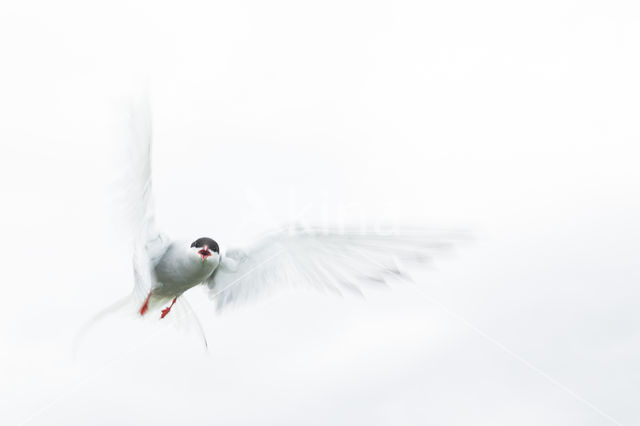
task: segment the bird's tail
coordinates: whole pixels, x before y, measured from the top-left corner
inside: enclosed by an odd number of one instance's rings
[[[141,319],[160,320],[165,324],[172,325],[177,329],[190,331],[193,330],[202,340],[205,350],[208,350],[208,344],[204,330],[197,316],[189,304],[184,295],[177,298],[176,302],[171,311],[166,317],[160,315],[160,309],[171,302],[171,298],[150,295],[142,304],[139,297],[134,292],[125,297],[118,300],[101,310],[88,320],[77,333],[73,343],[73,353],[75,358],[81,345],[96,325],[111,316],[119,314],[130,317],[130,320]]]
[[[208,344],[205,332],[200,321],[195,312],[192,308],[185,296],[179,297],[177,301],[176,306],[178,309],[176,313],[182,318],[184,318],[184,326],[188,329],[194,330],[202,340],[205,350],[208,350]]]
[[[77,333],[74,339],[73,346],[73,352],[74,358],[77,356],[78,350],[90,331],[100,322],[106,318],[117,313],[131,311],[134,306],[136,298],[133,293],[116,301],[100,311],[88,320]]]

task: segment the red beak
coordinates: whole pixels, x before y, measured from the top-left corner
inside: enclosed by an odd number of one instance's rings
[[[207,257],[211,256],[211,252],[209,251],[208,246],[205,245],[202,249],[198,251],[198,252],[202,258],[203,262]]]

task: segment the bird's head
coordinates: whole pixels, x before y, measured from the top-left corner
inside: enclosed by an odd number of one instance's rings
[[[219,255],[219,247],[216,241],[210,238],[206,237],[202,237],[194,241],[190,246],[192,250],[200,256],[203,262],[204,262],[215,253],[217,255]]]

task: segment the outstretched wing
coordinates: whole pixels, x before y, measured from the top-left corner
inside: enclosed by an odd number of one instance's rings
[[[168,247],[169,239],[158,231],[155,221],[151,180],[151,150],[152,140],[150,106],[147,92],[143,92],[131,98],[123,121],[125,125],[117,128],[122,131],[123,152],[119,162],[119,174],[115,182],[116,186],[114,196],[115,207],[114,215],[121,226],[129,232],[133,243],[134,290],[131,295],[118,301],[99,312],[84,326],[77,336],[74,344],[76,348],[82,339],[95,324],[109,315],[119,312],[137,312],[147,297],[155,281],[154,266],[157,260]],[[187,304],[181,304],[184,308],[177,307],[176,312],[186,311],[186,315],[181,316],[195,321],[206,347],[206,340],[198,321]]]
[[[337,229],[287,229],[267,235],[251,248],[228,250],[217,270],[207,282],[210,292],[210,297],[216,301],[218,309],[267,295],[279,290],[304,287],[341,294],[345,292],[360,294],[365,287],[385,285],[390,278],[407,279],[402,265],[410,263],[426,263],[436,254],[464,237],[461,233],[429,231],[416,231],[402,230],[389,235]]]
[[[166,250],[170,240],[160,232],[156,224],[154,203],[152,189],[151,166],[152,133],[151,114],[148,93],[145,91],[132,98],[127,118],[128,128],[125,137],[125,158],[123,162],[122,175],[120,186],[123,196],[122,205],[124,206],[126,219],[131,228],[134,248],[134,256],[133,260],[135,284],[134,289],[134,294],[137,300],[144,300],[149,292],[153,284],[153,266]]]

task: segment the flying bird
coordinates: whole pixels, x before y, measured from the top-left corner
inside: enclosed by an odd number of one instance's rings
[[[128,197],[127,214],[132,224],[134,245],[133,256],[134,290],[129,300],[133,300],[137,316],[146,317],[151,316],[164,319],[187,290],[199,285],[206,286],[218,310],[253,300],[282,290],[302,287],[337,293],[353,293],[362,295],[368,287],[384,284],[393,279],[408,279],[405,264],[424,264],[463,235],[457,232],[429,231],[395,227],[395,232],[385,234],[341,227],[286,227],[266,233],[251,245],[244,247],[233,247],[223,250],[213,236],[197,236],[184,240],[173,239],[160,230],[156,223],[152,187],[151,159],[152,137],[150,111],[148,96],[134,104],[129,118],[128,163],[124,185]]]

